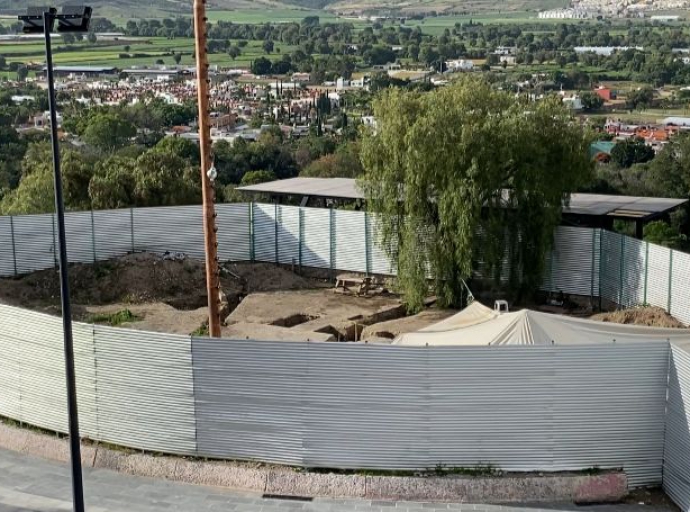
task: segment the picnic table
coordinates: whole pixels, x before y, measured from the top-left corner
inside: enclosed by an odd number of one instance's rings
[[[356,295],[365,295],[371,289],[372,283],[372,277],[359,277],[343,274],[337,276],[336,281],[335,291],[341,290],[345,292],[351,291],[352,288],[356,288]]]

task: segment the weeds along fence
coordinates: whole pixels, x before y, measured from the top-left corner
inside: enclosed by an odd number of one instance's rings
[[[219,256],[222,260],[271,262],[326,269],[388,275],[395,273],[395,267],[377,243],[377,226],[374,218],[363,212],[263,204],[242,203],[217,205]],[[547,291],[566,293],[600,299],[626,307],[645,304],[661,307],[686,324],[690,324],[690,255],[603,230],[586,228],[560,227],[556,230],[554,247],[549,256],[542,288]],[[199,206],[147,208],[67,213],[68,259],[72,262],[96,262],[138,251],[181,252],[193,257],[203,258],[202,212]],[[0,217],[0,276],[15,276],[56,266],[56,223],[53,215]]]

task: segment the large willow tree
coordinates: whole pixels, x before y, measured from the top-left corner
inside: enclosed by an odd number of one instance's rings
[[[546,256],[552,243],[554,229],[560,222],[562,208],[570,194],[592,178],[593,165],[588,155],[589,137],[556,97],[533,103],[520,102],[511,94],[497,90],[481,78],[468,77],[448,86],[426,94],[393,89],[383,92],[374,103],[376,128],[365,134],[362,146],[362,159],[366,171],[361,183],[380,227],[379,242],[397,264],[400,286],[410,310],[420,309],[431,279],[440,302],[444,305],[460,305],[464,291],[463,281],[470,277],[481,259],[483,274],[505,281],[518,297],[537,290],[542,280]]]

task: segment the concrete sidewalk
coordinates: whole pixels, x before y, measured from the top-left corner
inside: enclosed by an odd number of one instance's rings
[[[201,511],[254,512],[432,512],[444,510],[491,512],[540,512],[551,511],[614,512],[670,512],[667,508],[635,505],[608,505],[585,507],[570,505],[523,505],[511,506],[460,504],[439,504],[404,502],[379,502],[352,500],[321,500],[305,501],[270,499],[264,498],[260,495],[207,487],[188,485],[153,479],[128,476],[105,470],[85,469],[84,474],[87,511],[92,512],[192,512]],[[71,492],[69,471],[66,465],[25,456],[12,452],[0,450],[0,512],[61,512],[71,510]]]

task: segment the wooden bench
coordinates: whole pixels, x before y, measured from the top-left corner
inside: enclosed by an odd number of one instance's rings
[[[372,277],[366,277],[360,278],[347,275],[339,275],[336,279],[336,283],[335,290],[336,292],[342,289],[343,292],[348,292],[352,288],[357,288],[356,295],[366,295],[371,288],[372,284]]]

